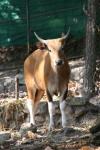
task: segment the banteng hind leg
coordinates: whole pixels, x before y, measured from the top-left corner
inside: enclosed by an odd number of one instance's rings
[[[30,123],[34,125],[35,125],[35,113],[37,109],[38,104],[40,100],[43,96],[44,95],[44,91],[35,89],[35,87],[33,91],[33,89],[34,88],[31,89],[29,89],[28,94],[29,99],[27,100],[27,104],[29,112],[30,118]]]
[[[29,120],[30,124],[31,124],[35,125],[35,97],[36,89],[34,88],[33,90],[33,87],[29,87],[31,88],[27,88],[28,96],[27,102],[27,106],[29,113]]]
[[[35,112],[36,112],[38,105],[40,101],[44,94],[44,91],[42,90],[36,90],[35,98],[34,103],[35,101]]]

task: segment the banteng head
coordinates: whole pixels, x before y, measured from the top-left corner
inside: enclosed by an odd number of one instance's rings
[[[41,43],[45,44],[46,50],[48,50],[48,52],[50,56],[52,65],[56,66],[60,66],[64,64],[64,58],[65,58],[63,50],[62,51],[64,44],[64,42],[68,36],[70,31],[70,27],[67,33],[67,34],[60,38],[55,39],[51,39],[45,40],[41,38],[34,32],[34,33],[36,37]]]

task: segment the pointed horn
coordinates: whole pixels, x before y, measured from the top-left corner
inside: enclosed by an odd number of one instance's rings
[[[42,43],[46,44],[46,40],[45,40],[41,38],[34,32],[34,34],[38,40]]]
[[[66,35],[65,35],[60,39],[62,40],[67,38],[70,32],[70,26],[69,28]]]

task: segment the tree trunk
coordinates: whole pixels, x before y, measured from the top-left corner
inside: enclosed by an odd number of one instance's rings
[[[95,0],[88,0],[87,20],[86,31],[86,39],[85,54],[85,67],[84,82],[84,92],[86,100],[89,100],[90,97],[93,96],[95,90],[94,75],[96,67],[96,63],[95,50],[95,23],[96,13],[96,9]]]

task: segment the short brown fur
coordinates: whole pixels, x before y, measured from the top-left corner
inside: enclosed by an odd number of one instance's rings
[[[28,94],[28,99],[30,99],[34,101],[34,106],[43,96],[45,91],[49,91],[50,95],[52,96],[59,93],[62,95],[63,91],[66,89],[68,89],[68,85],[70,74],[70,68],[67,59],[61,49],[60,51],[63,42],[59,39],[55,39],[53,40],[47,40],[47,45],[48,47],[42,50],[40,49],[38,49],[31,54],[32,55],[29,55],[25,61],[24,66],[24,74],[26,86]],[[55,61],[57,59],[63,59],[64,62],[65,63],[60,66],[55,66],[53,63],[54,59]],[[50,53],[48,50],[49,48],[51,51]]]

